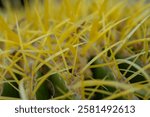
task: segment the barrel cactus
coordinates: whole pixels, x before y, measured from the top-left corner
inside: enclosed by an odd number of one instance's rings
[[[7,2],[4,2],[5,9],[0,11],[0,99],[14,99],[37,100],[60,99],[80,100],[107,99],[124,99],[129,100],[133,99],[140,100],[150,99],[150,37],[150,4],[146,1],[142,0],[138,1],[124,0],[46,0],[42,1],[38,0],[33,1],[25,0],[23,7],[18,0],[19,8],[14,7]]]

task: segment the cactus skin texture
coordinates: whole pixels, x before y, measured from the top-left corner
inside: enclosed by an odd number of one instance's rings
[[[106,66],[107,67],[103,66],[105,67],[101,67],[91,68],[91,70],[93,75],[92,75],[94,79],[98,80],[99,79],[110,80],[114,81],[115,79],[112,73],[111,74],[111,70]],[[104,86],[100,86],[99,89],[103,90],[107,90],[107,91],[112,93],[115,92],[116,88],[114,87]],[[96,93],[95,94],[92,98],[92,99],[99,100],[97,99],[102,99],[108,96],[106,94]],[[102,63],[100,59],[98,59],[91,65],[98,65]],[[94,57],[90,57],[92,58],[88,60],[90,60]]]

